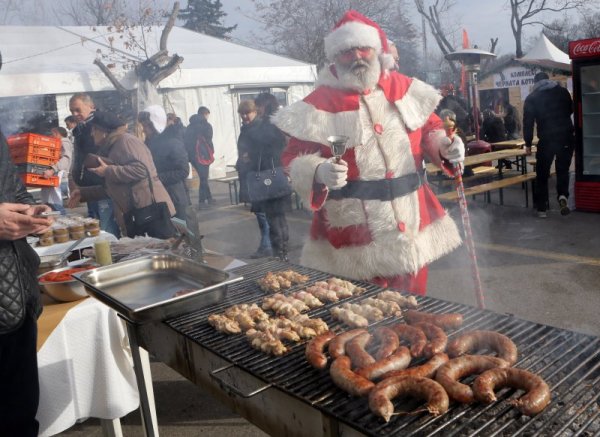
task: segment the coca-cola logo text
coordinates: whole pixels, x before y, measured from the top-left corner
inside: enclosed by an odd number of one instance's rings
[[[600,39],[596,39],[588,42],[579,42],[575,44],[572,49],[572,55],[576,57],[583,56],[591,56],[600,55]]]

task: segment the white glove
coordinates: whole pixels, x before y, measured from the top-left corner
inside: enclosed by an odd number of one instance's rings
[[[330,158],[318,166],[315,175],[316,181],[325,185],[330,189],[339,189],[347,184],[347,179],[348,167],[346,162],[342,160],[335,162],[335,158]]]
[[[465,153],[465,148],[463,142],[459,136],[455,136],[451,141],[449,137],[445,137],[440,147],[440,152],[441,156],[449,161],[454,164],[460,164],[464,161]]]

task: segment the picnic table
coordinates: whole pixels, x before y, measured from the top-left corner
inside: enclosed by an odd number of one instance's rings
[[[465,189],[465,195],[486,194],[487,202],[491,201],[490,193],[495,190],[499,190],[499,199],[501,206],[503,203],[503,188],[518,184],[524,184],[526,205],[528,208],[529,196],[528,188],[526,183],[535,179],[535,172],[527,173],[526,158],[526,150],[522,149],[509,149],[469,156],[465,157],[464,164],[465,167],[470,167],[491,161],[497,161],[497,166],[489,168],[497,171],[497,179],[490,182],[486,182],[471,186]],[[514,176],[506,177],[503,171],[507,161],[511,161],[518,160],[520,164],[520,174]],[[457,199],[457,194],[455,190],[451,190],[437,195],[438,199],[442,201],[453,201]],[[438,174],[441,170],[439,167],[431,163],[426,165],[427,174]],[[474,176],[463,178],[464,182],[469,182],[470,178],[475,178],[479,175],[475,174]]]

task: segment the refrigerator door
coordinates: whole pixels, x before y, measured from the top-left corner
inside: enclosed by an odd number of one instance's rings
[[[581,173],[584,177],[589,176],[593,177],[596,176],[600,177],[600,64],[580,66],[581,106],[581,161]]]

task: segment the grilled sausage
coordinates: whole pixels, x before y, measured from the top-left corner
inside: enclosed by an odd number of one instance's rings
[[[328,349],[330,355],[332,359],[336,359],[340,356],[345,355],[345,351],[346,343],[356,336],[368,332],[363,329],[354,329],[340,334],[330,341]]]
[[[427,342],[427,338],[422,330],[416,327],[410,325],[404,324],[396,324],[391,327],[401,340],[404,340],[410,344],[410,349],[412,357],[420,357]]]
[[[374,333],[374,337],[379,344],[379,348],[375,354],[375,359],[380,360],[389,356],[395,352],[400,345],[398,336],[391,328],[387,327],[378,327]]]
[[[437,416],[444,413],[448,410],[449,402],[448,396],[441,385],[433,380],[427,378],[407,376],[400,376],[383,380],[372,389],[369,398],[369,406],[372,412],[381,417],[387,422],[389,421],[394,412],[394,406],[391,400],[400,395],[410,395],[427,401],[426,409],[432,414]]]
[[[340,356],[334,360],[330,368],[330,375],[335,385],[353,396],[363,396],[368,394],[375,385],[374,383],[363,377],[358,375],[351,370],[351,361],[349,357],[345,356]]]
[[[494,389],[508,386],[514,388],[525,390],[528,393],[515,400],[507,401],[525,415],[530,416],[536,415],[544,409],[551,400],[551,392],[549,387],[545,381],[540,377],[526,370],[514,368],[496,368],[484,372],[476,379],[473,385],[473,391],[477,400],[481,402],[488,403],[496,401],[496,397],[494,393]]]
[[[418,377],[433,378],[439,368],[449,360],[448,356],[444,353],[439,353],[434,355],[431,359],[422,365],[408,368],[407,369],[391,371],[382,376],[383,379],[398,376],[413,376]]]
[[[459,380],[473,374],[479,374],[487,370],[494,368],[504,368],[510,366],[505,360],[495,357],[480,355],[465,355],[460,357],[452,359],[440,367],[436,373],[435,380],[443,386],[450,398],[461,403],[469,404],[475,401],[473,391],[470,386],[460,383]]]
[[[425,346],[423,350],[423,356],[429,358],[438,353],[444,352],[445,351],[448,339],[446,334],[442,329],[435,325],[427,322],[419,322],[414,325],[422,330],[426,336],[429,341]]]
[[[362,368],[374,363],[375,363],[375,359],[365,350],[372,338],[371,334],[367,332],[358,335],[348,342],[346,346],[346,353],[351,359],[353,367],[358,368]]]
[[[459,313],[455,313],[437,314],[412,310],[406,310],[403,314],[405,321],[409,324],[413,325],[420,322],[426,322],[431,323],[441,328],[446,331],[459,328],[463,323],[463,316]]]
[[[327,364],[327,358],[324,353],[324,349],[329,343],[337,335],[332,331],[328,331],[316,337],[309,341],[307,345],[305,350],[305,354],[306,358],[310,365],[318,369],[324,369]]]
[[[487,349],[493,350],[497,353],[498,357],[503,359],[508,362],[511,366],[517,361],[518,352],[516,346],[511,339],[504,335],[493,331],[487,331],[479,330],[466,333],[452,340],[448,346],[448,353],[450,357],[456,357],[470,352],[474,352],[478,350]]]
[[[384,374],[388,372],[404,369],[409,366],[411,359],[410,351],[402,345],[395,353],[390,356],[376,362],[365,367],[358,369],[356,373],[370,380],[372,380],[379,378]]]

